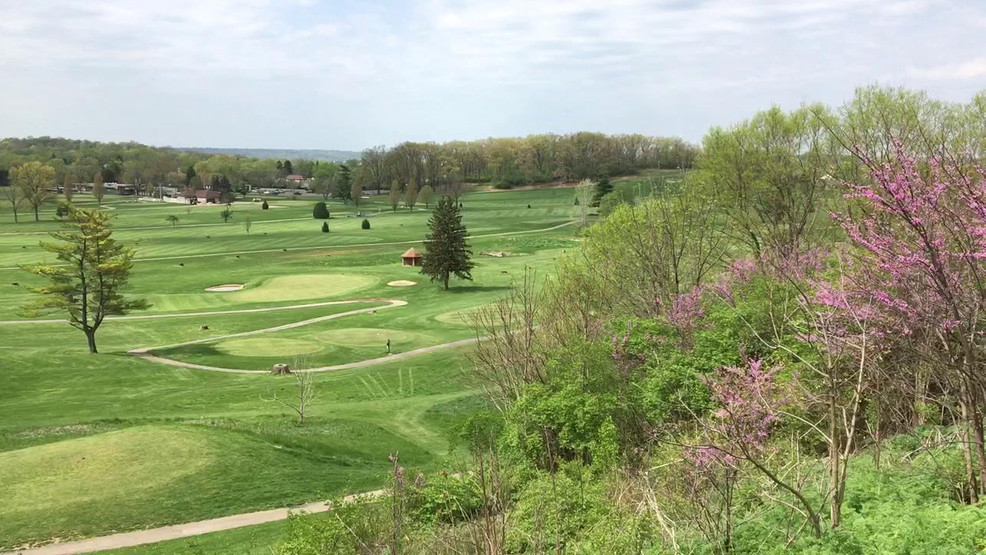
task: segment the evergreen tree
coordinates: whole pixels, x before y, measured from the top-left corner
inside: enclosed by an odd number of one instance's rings
[[[330,216],[330,212],[327,207],[326,203],[320,201],[314,205],[313,210],[313,218],[318,219],[328,219]]]
[[[352,172],[348,165],[344,164],[339,165],[339,166],[335,176],[335,197],[342,199],[345,203],[352,199]]]
[[[321,230],[323,233],[327,233],[330,231],[329,227],[328,222],[323,222],[321,229]]]
[[[429,221],[430,233],[426,239],[421,273],[430,276],[431,281],[441,281],[444,289],[448,290],[449,278],[453,275],[462,279],[472,280],[470,272],[474,265],[470,259],[472,253],[466,241],[467,230],[461,221],[461,215],[457,206],[450,197],[443,197],[438,203]]]
[[[96,353],[95,333],[107,315],[124,315],[132,310],[142,310],[149,306],[145,300],[126,297],[122,292],[127,286],[134,253],[133,249],[119,244],[111,236],[110,221],[113,215],[97,210],[87,210],[65,205],[68,215],[64,225],[67,230],[50,233],[57,242],[44,242],[40,245],[60,262],[55,264],[46,263],[24,268],[29,272],[49,280],[49,284],[32,290],[40,296],[23,308],[24,315],[31,317],[56,312],[66,313],[69,324],[85,332],[90,353]]]
[[[595,206],[599,206],[601,199],[606,195],[613,191],[613,186],[606,175],[601,176],[596,184],[596,189],[592,205]]]

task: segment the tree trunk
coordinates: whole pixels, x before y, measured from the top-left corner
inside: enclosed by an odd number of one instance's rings
[[[841,446],[839,426],[837,422],[838,410],[835,393],[831,392],[829,402],[829,416],[830,422],[829,426],[830,442],[829,448],[830,462],[830,487],[832,494],[830,509],[830,526],[834,529],[840,525],[841,518],[842,490],[840,478],[840,468]]]
[[[85,333],[87,338],[89,350],[90,354],[97,354],[97,349],[95,339],[95,330],[87,329],[86,328]]]
[[[961,437],[963,444],[963,452],[966,471],[966,475],[970,504],[977,504],[979,500],[978,495],[978,487],[976,473],[974,467],[970,408],[968,404],[968,393],[963,379],[960,395],[960,405],[962,422],[961,429]]]
[[[37,222],[39,221],[39,209],[36,205],[34,208],[34,214],[36,223]]]
[[[443,276],[443,286],[446,291],[449,289],[449,277],[447,274]]]
[[[983,417],[979,403],[978,395],[975,392],[971,395],[972,399],[971,412],[973,427],[972,431],[976,450],[979,461],[980,479],[980,493],[986,494],[986,447],[984,447],[984,438]]]

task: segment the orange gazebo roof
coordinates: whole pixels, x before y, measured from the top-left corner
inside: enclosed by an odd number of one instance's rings
[[[412,247],[407,250],[402,256],[402,258],[421,258],[421,254],[420,254]]]

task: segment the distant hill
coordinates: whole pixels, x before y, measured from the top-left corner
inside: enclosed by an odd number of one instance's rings
[[[252,157],[264,159],[294,160],[299,159],[339,162],[360,158],[361,152],[352,151],[307,149],[274,149],[240,148],[187,147],[179,147],[175,150],[198,152],[209,154],[224,154],[238,156]]]

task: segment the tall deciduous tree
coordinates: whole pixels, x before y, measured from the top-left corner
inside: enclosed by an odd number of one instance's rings
[[[418,200],[425,204],[426,208],[430,208],[430,201],[434,193],[433,188],[429,185],[425,185],[418,194]]]
[[[23,308],[26,316],[34,316],[55,312],[65,312],[70,324],[85,333],[90,353],[97,353],[95,337],[97,331],[107,315],[123,315],[132,310],[142,310],[149,306],[144,299],[128,299],[122,294],[128,283],[134,253],[133,249],[119,244],[112,237],[110,222],[112,215],[96,210],[89,210],[68,206],[68,214],[64,223],[66,230],[50,233],[57,242],[42,242],[41,247],[55,255],[60,264],[41,264],[25,268],[31,273],[48,279],[50,284],[32,290],[40,296]]]
[[[363,186],[359,180],[355,180],[351,187],[350,195],[353,202],[357,209],[358,209],[360,201],[362,196],[363,190]]]
[[[69,172],[66,172],[64,177],[63,188],[63,193],[65,198],[67,202],[71,202],[73,197],[73,181]]]
[[[471,270],[474,266],[470,259],[472,254],[466,241],[467,229],[462,223],[458,205],[449,197],[443,197],[437,204],[429,222],[430,232],[426,240],[421,273],[430,276],[431,281],[441,281],[444,289],[448,290],[449,279],[453,275],[461,279],[471,280]]]
[[[12,184],[6,187],[3,187],[3,196],[5,200],[11,204],[14,222],[18,224],[18,215],[19,209],[24,200],[19,189]]]
[[[394,212],[396,212],[400,201],[401,195],[400,187],[397,181],[398,180],[394,180],[391,185],[390,191],[388,199],[391,206]]]
[[[404,196],[405,204],[409,210],[413,210],[415,204],[416,204],[419,194],[418,184],[416,179],[412,179],[408,186]]]
[[[585,227],[588,222],[588,215],[591,204],[593,200],[596,188],[596,184],[590,180],[586,179],[579,182],[576,188],[576,199],[578,218],[579,216],[580,227]]]
[[[105,195],[105,190],[102,173],[98,172],[94,175],[93,190],[93,194],[97,201],[100,206]]]
[[[35,161],[24,164],[11,170],[11,178],[14,187],[18,189],[21,196],[31,208],[35,217],[35,221],[39,221],[39,209],[50,196],[49,188],[54,185],[55,172],[54,168]]]
[[[820,202],[832,180],[829,176],[833,140],[825,127],[827,112],[823,106],[813,106],[786,113],[776,107],[758,114],[750,120],[730,129],[713,128],[703,140],[704,151],[700,164],[702,178],[712,193],[719,197],[738,239],[744,242],[756,253],[767,250],[796,251],[816,243],[824,229],[819,223]]]

